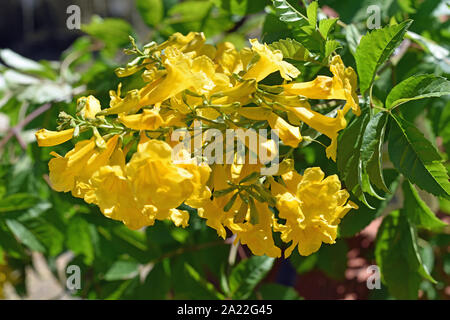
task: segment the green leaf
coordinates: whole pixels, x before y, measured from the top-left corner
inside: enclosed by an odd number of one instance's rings
[[[316,61],[315,57],[300,43],[293,39],[288,38],[286,39],[282,39],[278,41],[269,44],[269,47],[274,50],[280,50],[282,53],[284,58],[299,61]]]
[[[275,8],[276,13],[281,21],[294,25],[296,28],[309,23],[308,18],[306,17],[292,6],[288,1],[284,0],[273,0],[273,4]]]
[[[337,166],[340,176],[345,183],[346,189],[350,191],[365,204],[370,207],[366,199],[361,186],[362,180],[361,148],[364,132],[364,131],[370,119],[370,112],[369,108],[363,108],[361,115],[357,118],[339,135],[337,151]]]
[[[363,173],[367,173],[369,178],[369,187],[367,190],[363,185],[363,191],[367,192],[373,196],[377,196],[370,184],[370,180],[374,185],[385,192],[389,192],[386,186],[381,170],[381,159],[382,147],[384,139],[385,130],[388,117],[387,113],[383,112],[379,112],[371,118],[366,127],[364,133],[361,148],[361,162]]]
[[[358,47],[361,38],[361,34],[360,33],[354,24],[350,24],[345,27],[345,34],[347,43],[349,47],[349,49],[353,56],[355,56],[357,47]]]
[[[323,245],[319,252],[317,266],[323,271],[330,277],[334,279],[340,280],[345,279],[345,271],[347,268],[347,258],[348,246],[344,240],[337,240],[335,244],[331,245]]]
[[[329,57],[335,50],[341,47],[339,41],[335,40],[327,40],[325,44],[325,57]]]
[[[317,22],[317,18],[318,2],[316,1],[314,1],[310,3],[307,8],[307,15],[309,22],[310,25],[314,27],[316,27]]]
[[[103,19],[98,16],[94,16],[89,24],[86,25],[82,25],[82,30],[93,37],[99,39],[104,43],[106,52],[110,55],[114,55],[118,49],[123,47],[129,44],[129,37],[132,33],[132,28],[130,24],[123,19],[113,18],[109,18]]]
[[[84,255],[84,261],[88,266],[93,262],[94,258],[94,247],[91,239],[90,232],[90,225],[86,220],[79,216],[74,216],[68,222],[66,243],[67,247],[71,250],[77,255]]]
[[[331,18],[327,19],[323,19],[319,21],[319,31],[326,40],[327,38],[329,33],[334,27],[339,19],[337,18]]]
[[[134,278],[138,273],[139,264],[137,262],[133,261],[116,261],[104,275],[104,279],[108,281],[120,280],[124,280]]]
[[[390,293],[395,297],[399,299],[417,299],[419,286],[421,281],[421,276],[433,282],[434,280],[429,274],[427,268],[423,265],[422,260],[418,251],[416,231],[407,218],[404,212],[395,211],[385,217],[378,231],[375,248],[375,256],[377,264],[380,268],[383,282],[387,285]]]
[[[222,299],[224,298],[222,294],[221,294],[215,289],[214,285],[207,280],[198,272],[192,266],[187,263],[185,263],[185,268],[187,272],[193,280],[205,290],[218,299]]]
[[[409,181],[405,180],[403,184],[404,204],[404,210],[407,215],[410,222],[414,224],[418,227],[424,228],[433,231],[438,231],[443,230],[441,229],[448,225],[442,221],[438,218],[435,215],[422,199],[419,196],[418,192],[414,187]]]
[[[237,199],[238,193],[236,192],[225,205],[223,210],[226,212],[228,212],[234,204],[236,199]]]
[[[295,269],[298,274],[302,274],[310,271],[316,266],[318,259],[319,253],[317,252],[308,256],[301,256],[298,252],[297,250],[294,250],[289,258],[289,260]]]
[[[369,32],[361,38],[359,45],[356,50],[355,57],[360,83],[360,88],[362,95],[371,87],[378,69],[391,55],[395,49],[401,42],[406,31],[413,21],[407,20],[399,24],[390,26],[389,26]]]
[[[386,108],[392,109],[409,101],[433,97],[438,97],[446,95],[450,95],[450,81],[442,77],[439,77],[432,74],[427,74],[423,75],[413,76],[408,78],[397,85],[391,90],[386,100]]]
[[[390,192],[382,194],[384,200],[373,198],[368,199],[370,203],[374,206],[375,210],[369,208],[361,203],[357,203],[360,208],[351,210],[343,219],[339,226],[339,237],[343,237],[347,238],[355,235],[371,223],[375,219],[381,216],[392,199],[399,185],[399,180],[400,176],[395,169],[390,168],[383,171]]]
[[[64,247],[64,236],[62,232],[58,228],[52,224],[48,223],[45,219],[41,218],[33,218],[22,223],[36,238],[46,249],[47,254],[52,257],[56,256],[61,253]]]
[[[45,252],[45,248],[32,232],[28,229],[21,223],[16,220],[8,219],[6,223],[8,227],[11,231],[18,239],[22,243],[34,251]]]
[[[141,16],[144,21],[148,26],[153,27],[157,25],[162,21],[164,14],[164,6],[162,0],[136,0],[136,6]]]
[[[392,118],[389,136],[388,145],[389,156],[395,167],[401,173],[411,182],[415,184],[422,189],[435,195],[450,199],[450,185],[447,172],[442,163],[442,160],[438,152],[435,148],[414,125],[399,117],[391,114]]]
[[[266,256],[253,256],[240,262],[231,272],[229,279],[229,286],[233,299],[245,299],[249,297],[256,286],[267,274],[273,266],[274,259]]]
[[[292,287],[287,286],[275,283],[263,283],[258,290],[258,291],[262,300],[299,300],[300,298],[296,290]]]
[[[155,264],[147,276],[144,283],[140,289],[139,298],[150,300],[161,300],[166,299],[170,289],[170,269],[169,271],[167,260],[163,261],[163,262]]]
[[[25,193],[17,193],[6,197],[0,200],[0,213],[5,212],[24,210],[30,208],[34,206],[39,202],[39,198],[31,194]]]

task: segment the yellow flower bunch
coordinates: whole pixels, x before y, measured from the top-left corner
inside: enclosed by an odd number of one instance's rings
[[[338,132],[346,127],[345,115],[350,110],[358,116],[360,112],[356,90],[356,75],[352,68],[346,67],[338,55],[331,59],[329,67],[333,77],[319,76],[309,82],[294,82],[300,73],[293,65],[283,60],[282,52],[252,39],[250,48],[238,50],[228,41],[215,46],[206,43],[202,33],[190,33],[186,36],[176,33],[162,44],[148,43],[142,50],[135,46],[125,52],[136,56],[126,67],[115,70],[119,78],[141,73],[143,85],[122,95],[120,85],[116,91],[110,91],[110,104],[104,109],[94,96],[78,98],[76,116],[60,113],[58,131],[39,130],[36,135],[39,146],[54,146],[91,131],[92,137],[76,142],[75,147],[63,156],[53,152],[49,164],[51,185],[54,190],[66,192],[98,206],[105,216],[122,222],[133,230],[153,225],[156,220],[170,220],[177,226],[188,226],[189,212],[179,208],[188,206],[197,210],[198,215],[224,239],[229,231],[256,255],[281,256],[281,249],[275,244],[273,233],[280,232],[282,241],[291,244],[285,252],[286,258],[297,245],[300,254],[308,255],[318,250],[322,243],[335,243],[339,221],[355,204],[348,200],[350,194],[342,189],[337,175],[326,177],[319,167],[306,169],[302,176],[293,169],[292,152],[279,156],[276,140],[257,134],[255,145],[249,132],[262,128],[275,131],[283,144],[292,149],[297,148],[302,140],[301,129],[303,124],[329,137],[332,141],[325,151],[328,157],[335,161]],[[337,110],[335,118],[321,114],[309,104],[308,99],[345,100],[345,105]],[[217,145],[230,130],[241,130],[245,135],[238,137],[244,152],[228,152],[231,144]],[[282,77],[284,83],[270,86],[259,83],[275,71]],[[271,172],[263,171],[273,159],[280,161]],[[172,137],[181,128],[185,134]],[[213,140],[208,129],[215,130]]]

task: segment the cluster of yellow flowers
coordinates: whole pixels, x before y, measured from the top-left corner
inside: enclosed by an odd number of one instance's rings
[[[143,87],[129,91],[122,97],[120,90],[110,92],[110,107],[102,109],[99,101],[92,96],[78,98],[76,117],[61,113],[59,131],[39,130],[36,135],[39,146],[53,146],[77,137],[83,132],[92,131],[92,138],[77,142],[72,150],[63,156],[54,153],[49,163],[51,187],[56,191],[71,192],[75,196],[97,205],[105,216],[121,221],[130,228],[135,229],[153,225],[155,221],[169,219],[177,226],[188,226],[189,212],[179,208],[183,204],[197,209],[198,215],[224,239],[228,230],[256,255],[281,256],[281,249],[274,244],[273,232],[280,232],[282,241],[291,244],[285,252],[286,258],[297,245],[300,254],[308,255],[318,250],[322,243],[335,243],[339,221],[355,204],[348,200],[350,194],[342,189],[337,175],[326,177],[319,167],[306,169],[302,177],[293,168],[292,152],[283,158],[278,171],[272,175],[261,175],[260,170],[265,164],[262,160],[255,164],[244,163],[212,164],[191,157],[191,153],[181,149],[178,156],[186,161],[178,162],[173,161],[174,142],[169,135],[179,128],[191,130],[195,121],[200,121],[208,128],[214,128],[223,132],[228,129],[249,129],[256,125],[276,129],[283,144],[295,149],[303,139],[299,130],[303,123],[329,137],[332,143],[326,148],[326,155],[335,161],[338,132],[346,126],[345,114],[351,109],[358,116],[360,112],[356,92],[356,75],[352,68],[346,68],[338,54],[330,60],[330,70],[333,76],[317,76],[313,81],[300,83],[293,81],[300,74],[296,67],[283,60],[282,52],[250,39],[251,47],[238,50],[228,41],[215,46],[207,44],[202,33],[190,33],[186,36],[176,33],[162,44],[150,43],[141,50],[135,46],[126,52],[137,56],[124,68],[115,71],[120,78],[142,71]],[[335,117],[330,117],[313,110],[307,99],[345,99],[345,106],[338,110]],[[285,81],[273,87],[258,82],[277,71]],[[265,142],[265,147],[271,149],[271,145]]]

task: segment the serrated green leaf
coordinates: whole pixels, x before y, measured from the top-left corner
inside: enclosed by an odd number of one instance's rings
[[[310,25],[314,27],[316,27],[317,22],[317,18],[318,2],[316,1],[314,1],[310,3],[307,8],[307,15],[309,22]]]
[[[164,15],[164,7],[163,0],[136,0],[136,7],[141,16],[143,20],[148,26],[153,27],[160,23]]]
[[[417,239],[414,228],[410,223],[403,212],[395,211],[385,217],[378,231],[375,248],[375,256],[377,264],[380,268],[383,282],[387,285],[390,293],[395,297],[399,299],[417,299],[419,286],[425,269],[417,249]]]
[[[443,230],[441,229],[448,225],[435,216],[435,215],[422,199],[420,197],[417,191],[414,187],[409,181],[405,180],[403,184],[404,204],[404,210],[407,215],[410,222],[414,224],[418,227],[424,228],[433,231],[438,231]]]
[[[442,163],[442,160],[438,152],[435,148],[414,125],[399,117],[391,114],[392,118],[390,131],[388,141],[388,149],[390,158],[396,169],[400,172],[411,182],[415,184],[422,189],[435,195],[444,197],[450,199],[450,185],[447,172]]]
[[[432,74],[413,76],[401,82],[392,89],[386,99],[386,108],[392,109],[401,105],[409,101],[433,97],[438,97],[446,95],[450,95],[450,81],[442,77],[439,77]]]
[[[350,191],[365,204],[370,207],[361,188],[362,182],[361,147],[364,131],[370,119],[370,111],[367,107],[362,109],[361,115],[357,118],[339,135],[337,151],[337,166],[341,179],[344,181],[346,189]]]
[[[281,21],[289,23],[294,23],[296,28],[297,27],[308,24],[308,18],[306,17],[292,6],[288,1],[284,0],[273,0],[273,4],[275,8],[276,12],[276,13]]]
[[[337,18],[330,18],[328,19],[323,19],[319,21],[319,31],[326,40],[328,37],[329,32],[333,29],[339,19]]]
[[[359,207],[358,209],[354,209],[347,213],[339,226],[339,237],[346,237],[344,238],[352,237],[369,225],[374,219],[381,216],[391,201],[399,185],[399,180],[400,176],[395,169],[386,169],[383,171],[389,191],[391,192],[383,194],[384,200],[381,200],[368,196],[368,201],[374,206],[375,210],[369,208],[361,203],[357,203]]]
[[[282,39],[273,43],[269,44],[269,47],[274,50],[280,50],[285,58],[298,61],[314,61],[316,60],[312,54],[300,43],[293,39],[287,38],[289,39]]]
[[[256,286],[267,274],[273,266],[274,259],[266,256],[253,256],[240,262],[231,272],[229,279],[229,286],[233,299],[245,299],[249,297]]]
[[[385,192],[389,192],[384,181],[381,169],[381,155],[384,136],[388,115],[384,112],[379,112],[371,118],[366,127],[364,133],[361,148],[361,161],[363,172],[368,173],[369,185],[372,181],[374,185]],[[363,191],[369,193],[374,196],[378,196],[371,191],[363,188]]]
[[[391,55],[395,49],[401,42],[406,31],[413,21],[407,20],[399,24],[385,27],[381,29],[373,30],[362,37],[356,50],[355,57],[359,79],[361,93],[364,94],[371,86],[378,69]]]
[[[325,57],[329,57],[335,50],[341,47],[339,41],[335,40],[327,40],[325,44]]]

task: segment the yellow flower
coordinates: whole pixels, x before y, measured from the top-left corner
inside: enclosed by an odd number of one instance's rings
[[[161,51],[167,48],[175,48],[184,53],[191,52],[195,52],[199,50],[204,46],[205,38],[203,33],[194,32],[190,32],[185,36],[178,32],[170,36],[168,40],[161,44],[157,49]]]
[[[283,79],[288,80],[292,80],[292,78],[296,78],[300,73],[297,68],[285,61],[283,61],[283,56],[280,50],[272,50],[265,44],[261,44],[255,39],[251,39],[250,42],[252,44],[252,48],[253,52],[257,54],[259,58],[257,62],[253,65],[250,68],[247,72],[243,77],[245,79],[254,79],[258,82],[262,80],[270,74],[274,72],[279,71]]]
[[[143,109],[142,113],[129,115],[121,114],[119,116],[119,121],[127,127],[131,129],[138,130],[156,130],[162,125],[164,121],[160,115],[158,110],[154,109]]]
[[[276,182],[272,182],[271,187],[272,192],[277,200],[276,206],[279,212],[279,218],[287,220],[285,224],[276,224],[273,230],[281,232],[281,239],[287,243],[293,241],[285,253],[285,257],[289,257],[294,248],[298,245],[298,250],[301,255],[307,256],[317,251],[323,243],[334,244],[337,234],[337,228],[340,221],[350,209],[358,207],[352,202],[347,200],[349,197],[348,191],[341,189],[341,183],[335,174],[324,179],[324,174],[319,167],[305,169],[303,177],[295,173],[283,175],[283,179],[286,185],[286,187]]]
[[[117,145],[118,140],[119,136],[115,135],[106,142],[104,150],[97,148],[87,160],[85,164],[84,168],[75,178],[75,186],[72,190],[72,195],[76,197],[83,198],[90,189],[91,188],[90,181],[91,176],[101,167],[109,164],[110,159]]]
[[[239,52],[235,48],[233,44],[229,42],[224,42],[217,45],[217,51],[214,59],[217,65],[217,70],[228,75],[232,75],[234,73],[238,73],[243,70],[243,64]]]
[[[331,140],[331,144],[326,149],[326,156],[336,162],[337,144],[337,140],[338,132],[346,127],[347,122],[344,117],[344,112],[338,109],[336,118],[332,118],[319,113],[304,107],[296,107],[294,108],[289,108],[289,110],[299,119],[314,129],[328,136]]]
[[[351,107],[354,114],[358,115],[360,114],[360,110],[358,102],[358,97],[356,93],[357,83],[357,77],[355,71],[350,67],[345,67],[340,56],[333,56],[330,66],[330,71],[334,74],[332,78],[325,76],[318,76],[313,80],[309,82],[287,84],[283,86],[285,94],[290,95],[300,95],[312,99],[337,99],[346,100],[346,104],[343,108],[345,115]]]
[[[135,194],[138,201],[141,205],[154,205],[157,209],[162,211],[176,208],[194,193],[194,175],[187,170],[179,166],[175,165],[172,161],[172,148],[166,143],[159,140],[140,140],[137,151],[126,165],[126,174],[131,184],[132,189]]]
[[[255,207],[258,214],[258,222],[254,224],[249,223],[250,217],[250,209],[249,207],[245,223],[237,223],[233,222],[233,218],[227,218],[226,225],[236,236],[235,242],[239,241],[243,244],[246,244],[253,254],[258,255],[265,255],[276,258],[281,256],[281,250],[274,244],[272,229],[274,222],[274,213],[268,208],[267,203],[262,203],[255,200]]]
[[[121,84],[119,84],[118,88],[116,93],[114,90],[110,90],[109,95],[110,93],[110,108],[104,110],[100,113],[106,115],[112,114],[129,113],[134,113],[138,111],[142,107],[140,104],[140,93],[138,90],[134,90],[128,91],[124,98],[121,98]]]
[[[230,87],[230,83],[229,78],[225,74],[216,72],[214,63],[209,57],[205,56],[199,56],[193,60],[191,69],[192,73],[192,82],[189,87],[192,87],[193,91],[199,94],[206,94],[208,95],[222,89],[226,89]]]
[[[65,192],[72,191],[75,196],[83,197],[84,191],[87,187],[87,180],[93,172],[102,165],[106,164],[117,143],[118,136],[113,136],[106,144],[105,150],[96,148],[95,139],[85,140],[78,142],[72,150],[71,150],[63,157],[54,152],[50,153],[54,156],[49,163],[49,177],[52,188],[56,191]],[[79,179],[79,186],[76,185],[77,179]]]
[[[131,229],[139,229],[145,226],[153,225],[155,220],[156,210],[153,206],[139,206],[133,194],[128,181],[121,166],[116,165],[114,166],[103,166],[94,174],[90,180],[92,187],[91,193],[95,196],[95,202],[99,207],[102,213],[107,217],[112,219],[121,221]]]
[[[166,76],[164,78],[156,80],[140,90],[141,99],[139,103],[140,106],[153,105],[161,102],[172,97],[186,89],[192,85],[192,74],[191,70],[192,66],[192,58],[173,47],[169,47],[164,50],[164,54],[162,57],[164,66],[167,72]]]
[[[101,106],[99,100],[94,97],[94,96],[90,95],[87,97],[80,97],[77,101],[77,105],[78,105],[82,104],[83,106],[81,110],[80,109],[80,114],[86,119],[95,119],[96,114],[100,112],[101,110]]]
[[[278,131],[278,134],[283,143],[294,148],[296,148],[301,141],[302,141],[302,137],[300,133],[299,127],[293,126],[283,119],[274,113],[271,113],[268,119],[269,124],[272,129]]]
[[[76,143],[75,147],[71,150],[63,157],[54,152],[50,153],[54,156],[49,162],[49,177],[53,190],[61,192],[67,192],[73,190],[75,183],[75,177],[85,168],[88,158],[94,153],[95,147],[95,142],[94,138],[89,140],[84,140]]]
[[[74,129],[72,128],[73,129],[69,129],[61,131],[50,131],[46,129],[41,129],[37,131],[35,135],[37,140],[38,146],[42,147],[53,146],[61,144],[73,138]]]

